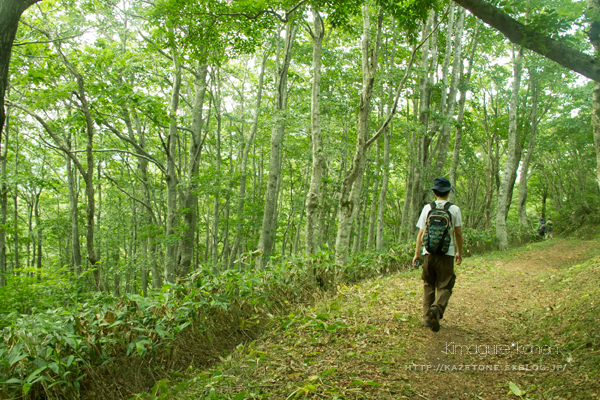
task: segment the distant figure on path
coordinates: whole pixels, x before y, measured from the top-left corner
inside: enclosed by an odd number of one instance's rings
[[[544,236],[545,238],[546,230],[546,223],[543,218],[540,218],[538,227],[537,232],[543,240]]]
[[[455,283],[454,262],[459,266],[462,261],[462,247],[463,243],[462,228],[462,218],[460,208],[446,201],[452,189],[451,184],[446,178],[438,177],[434,182],[432,190],[437,200],[424,206],[416,226],[419,228],[413,265],[418,266],[419,254],[422,248],[423,260],[422,279],[424,283],[423,312],[423,325],[429,327],[435,332],[439,331],[440,325],[438,320],[442,319]]]
[[[548,217],[548,219],[546,223],[546,238],[548,239],[553,237],[553,223],[550,217]]]

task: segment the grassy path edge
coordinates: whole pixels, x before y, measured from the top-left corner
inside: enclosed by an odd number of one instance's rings
[[[435,334],[420,326],[421,282],[417,270],[379,278],[350,287],[340,286],[336,295],[313,306],[273,321],[275,329],[268,332],[259,340],[239,347],[209,371],[190,371],[173,382],[159,381],[152,392],[136,396],[143,399],[170,398],[244,399],[249,398],[289,399],[294,398],[437,398],[442,392],[445,398],[504,398],[508,395],[530,398],[592,398],[599,390],[597,379],[600,363],[598,327],[598,272],[600,261],[597,241],[554,240],[517,248],[505,253],[494,253],[468,259],[457,270],[457,285],[440,332]],[[499,355],[451,354],[447,343],[493,347],[514,343],[560,348],[560,353],[553,356],[512,353]],[[499,372],[464,370],[466,365],[488,366],[527,365],[566,366],[564,371],[505,370]],[[463,366],[463,370],[441,374],[418,366]]]

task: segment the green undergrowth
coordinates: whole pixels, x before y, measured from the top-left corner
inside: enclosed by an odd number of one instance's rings
[[[334,253],[327,250],[310,257],[293,256],[274,260],[264,269],[256,268],[251,254],[247,254],[233,269],[204,266],[185,279],[152,293],[147,298],[134,294],[118,298],[103,294],[79,297],[65,302],[58,298],[47,304],[74,304],[49,307],[45,310],[28,314],[14,313],[0,315],[2,340],[0,344],[0,396],[31,398],[86,398],[95,399],[112,398],[145,391],[189,366],[205,368],[241,343],[248,343],[276,323],[279,316],[286,315],[299,306],[312,304],[339,284],[348,285],[410,268],[415,242],[395,245],[384,253],[368,252],[354,255],[346,267],[334,269]],[[492,233],[465,230],[465,255],[486,251],[496,239]],[[514,240],[525,240],[527,235],[513,235]],[[37,303],[44,304],[41,296]]]
[[[404,269],[410,266],[410,245],[379,254],[374,253],[357,255],[345,268],[333,269],[333,252],[324,252],[310,258],[293,257],[270,264],[266,269],[256,268],[251,262],[241,263],[235,268],[219,271],[204,267],[178,283],[164,286],[161,291],[148,297],[129,295],[121,298],[99,295],[72,308],[60,307],[29,315],[13,313],[3,316],[4,327],[0,344],[0,380],[3,396],[33,398],[112,398],[111,386],[120,386],[126,393],[145,391],[154,381],[188,365],[205,365],[219,356],[221,350],[254,338],[279,315],[284,314],[298,304],[310,304],[325,291],[334,287],[333,280],[350,283]],[[117,366],[128,368],[134,364],[139,373],[126,378]]]

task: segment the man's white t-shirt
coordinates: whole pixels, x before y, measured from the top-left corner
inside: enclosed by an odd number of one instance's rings
[[[453,227],[462,227],[462,219],[461,212],[459,207],[453,204],[449,207],[449,211],[452,216],[452,223]],[[423,209],[416,226],[421,230],[425,230],[427,218],[428,214],[431,209],[431,204],[426,204]],[[455,254],[455,243],[454,232],[452,232],[451,239],[451,243],[448,251],[445,255],[454,256]],[[435,202],[438,208],[443,208],[443,207],[447,201],[445,200],[436,200]],[[429,254],[423,245],[423,255]]]

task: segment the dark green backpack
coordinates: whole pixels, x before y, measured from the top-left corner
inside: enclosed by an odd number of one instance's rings
[[[449,249],[451,241],[452,221],[452,216],[449,209],[452,204],[450,202],[446,202],[442,208],[437,208],[436,202],[430,203],[431,209],[427,215],[426,226],[423,239],[425,248],[430,254],[443,255],[447,253]]]

